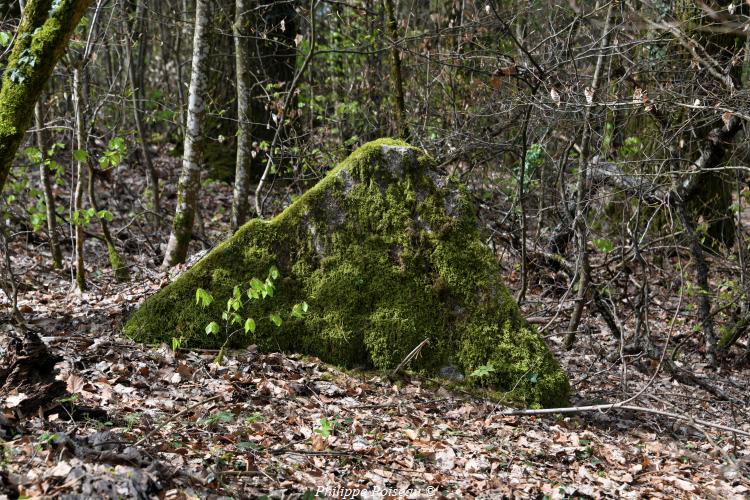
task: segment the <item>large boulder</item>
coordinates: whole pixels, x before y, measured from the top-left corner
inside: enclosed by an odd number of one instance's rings
[[[473,204],[463,188],[437,172],[433,161],[419,150],[399,141],[384,139],[364,145],[271,221],[252,220],[181,276],[145,302],[124,327],[127,335],[142,342],[159,342],[181,337],[192,347],[220,347],[226,340],[225,334],[207,335],[206,324],[220,319],[236,284],[244,291],[255,276],[263,280],[274,265],[280,272],[273,297],[249,302],[242,315],[255,318],[258,329],[253,334],[238,333],[229,339],[232,346],[256,344],[263,350],[297,352],[316,356],[328,362],[349,367],[395,368],[423,339],[430,339],[409,367],[431,373],[449,365],[468,375],[482,366],[485,376],[467,378],[508,393],[508,398],[532,406],[565,405],[570,384],[541,337],[527,324],[503,282],[501,270],[493,254],[481,241]],[[196,289],[207,289],[216,299],[208,308],[196,305]],[[310,306],[303,319],[288,316],[294,305],[305,302]],[[284,318],[280,328],[267,319],[275,313]]]

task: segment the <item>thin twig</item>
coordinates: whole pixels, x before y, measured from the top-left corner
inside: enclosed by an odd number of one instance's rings
[[[425,339],[410,352],[402,361],[391,373],[391,377],[395,376],[400,370],[414,358],[419,355],[422,349],[425,345],[429,344],[429,339]]]
[[[620,409],[638,412],[654,414],[667,417],[676,420],[682,420],[732,433],[750,437],[750,432],[694,418],[690,415],[673,413],[652,408],[628,405],[617,403],[605,404],[575,407],[541,409],[523,410],[515,410],[500,412],[499,415],[506,416],[523,416],[542,415],[562,413],[580,413],[592,411],[607,411],[613,409]]]
[[[146,434],[146,435],[136,442],[135,442],[133,446],[139,446],[157,432],[167,425],[167,424],[197,407],[216,400],[223,398],[223,395],[218,395],[208,398],[196,403],[173,415],[163,422]]]

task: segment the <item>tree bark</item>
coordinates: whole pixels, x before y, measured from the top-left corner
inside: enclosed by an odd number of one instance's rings
[[[601,51],[597,57],[590,91],[593,95],[591,106],[586,107],[583,120],[583,130],[581,142],[581,152],[579,156],[579,169],[577,181],[577,190],[576,207],[573,226],[576,234],[576,246],[578,253],[577,267],[578,283],[578,290],[565,341],[565,348],[570,350],[573,346],[585,303],[587,299],[591,279],[587,245],[587,218],[588,190],[586,189],[588,177],[589,150],[591,138],[591,126],[588,122],[591,115],[593,103],[599,84],[600,77],[603,66],[605,50],[609,42],[611,18],[615,2],[611,1],[608,8],[600,46]]]
[[[86,290],[86,282],[84,252],[85,242],[85,233],[83,221],[83,205],[84,187],[86,183],[87,168],[84,161],[76,161],[76,182],[73,199],[73,213],[78,215],[73,217],[75,240],[75,278],[78,289],[82,292]],[[76,150],[86,151],[85,129],[82,99],[83,88],[82,81],[82,67],[74,67],[73,72],[73,102],[75,118],[75,128]]]
[[[405,122],[405,102],[403,86],[403,79],[400,52],[396,44],[398,34],[397,23],[394,10],[393,0],[383,0],[384,4],[386,19],[385,27],[387,36],[390,40],[391,46],[390,52],[391,58],[391,78],[394,120],[398,136],[405,139],[409,136],[408,128]]]
[[[206,41],[206,34],[208,22],[208,0],[196,0],[196,6],[193,45],[192,70],[188,100],[188,113],[185,134],[182,169],[178,183],[176,210],[163,264],[166,267],[171,267],[185,260],[192,233],[200,184],[200,174],[203,155],[203,133],[205,118],[205,94],[207,86],[206,59],[208,48]]]
[[[142,80],[137,79],[136,63],[132,49],[133,37],[128,37],[125,44],[128,67],[127,77],[129,82],[134,121],[139,141],[139,147],[146,170],[151,191],[151,207],[157,215],[152,218],[155,226],[159,221],[158,215],[160,211],[160,201],[158,173],[153,164],[146,140],[143,123],[143,113],[140,105],[143,95]],[[139,0],[136,10],[134,26],[140,26],[142,5]],[[123,2],[123,9],[125,29],[125,33],[136,33],[136,28],[129,30],[127,19],[127,10]],[[146,42],[141,31],[141,39],[139,43],[139,49]],[[139,52],[139,57],[142,57],[143,51],[142,48]]]
[[[57,233],[57,220],[56,205],[52,189],[51,174],[50,168],[46,161],[49,147],[49,141],[46,134],[42,108],[40,102],[37,102],[35,108],[35,122],[36,132],[35,137],[37,146],[42,156],[42,160],[39,166],[40,182],[44,197],[46,213],[47,224],[53,268],[57,269],[62,268],[62,254]]]
[[[18,148],[34,114],[33,109],[46,84],[52,73],[54,67],[63,54],[70,37],[92,0],[62,0],[53,4],[51,0],[30,0],[25,6],[24,14],[17,32],[16,40],[2,78],[2,87],[0,91],[0,191],[3,188]],[[33,65],[29,63],[30,59],[34,61]]]
[[[250,121],[252,113],[251,104],[251,94],[252,80],[250,70],[248,66],[251,56],[248,38],[249,34],[249,8],[246,0],[236,0],[235,9],[235,21],[233,27],[236,63],[237,111],[238,130],[237,135],[237,146],[234,189],[231,219],[232,230],[237,230],[247,219],[249,208],[249,198],[250,172],[252,161],[252,126]]]

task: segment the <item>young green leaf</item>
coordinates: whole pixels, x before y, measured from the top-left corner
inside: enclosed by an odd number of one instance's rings
[[[219,324],[215,322],[211,322],[206,326],[205,330],[207,334],[217,334],[219,333],[221,328]]]
[[[313,432],[318,434],[325,438],[329,437],[333,429],[335,424],[330,421],[325,417],[322,417],[319,421],[319,426],[315,428]]]
[[[99,210],[96,214],[98,218],[103,219],[109,222],[113,221],[113,214],[107,210]]]
[[[297,319],[302,319],[307,313],[309,305],[304,301],[303,303],[295,304],[292,309],[291,316]]]
[[[34,147],[29,147],[24,150],[24,153],[29,160],[33,163],[41,163],[43,159],[42,152],[38,148]]]
[[[259,292],[264,289],[264,283],[257,278],[252,278],[250,282],[250,286],[251,286],[253,290],[255,290]]]
[[[278,278],[280,275],[279,271],[276,266],[271,266],[271,268],[269,270],[269,277],[274,280],[278,279]]]
[[[73,158],[76,162],[84,162],[86,161],[88,157],[88,153],[83,150],[75,149],[72,154]]]
[[[207,307],[213,302],[213,298],[211,294],[207,291],[202,288],[198,288],[196,291],[196,304],[200,304],[203,307]]]
[[[282,319],[279,314],[275,313],[274,313],[269,316],[269,318],[276,327],[280,327],[282,324]]]
[[[610,240],[601,238],[603,239],[595,239],[591,241],[596,247],[596,248],[605,253],[609,253],[614,249],[614,245]]]
[[[255,333],[256,327],[255,321],[251,318],[248,318],[245,322],[244,326],[244,330],[247,335],[248,331],[250,333]]]
[[[489,364],[480,366],[468,376],[473,377],[479,378],[487,376],[491,373],[496,372],[494,367],[490,362]]]

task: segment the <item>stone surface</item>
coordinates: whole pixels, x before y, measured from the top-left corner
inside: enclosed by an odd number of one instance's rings
[[[436,374],[440,367],[451,366],[469,382],[485,385],[520,403],[536,406],[563,405],[567,400],[569,383],[541,337],[526,322],[504,284],[500,266],[480,237],[473,204],[463,188],[434,169],[434,162],[420,151],[402,142],[385,139],[362,146],[299,199],[271,221],[252,220],[173,283],[146,301],[124,327],[127,335],[144,342],[169,342],[172,337],[185,339],[183,347],[220,347],[232,333],[227,346],[255,344],[267,351],[299,352],[320,357],[324,361],[351,367],[395,368],[422,340],[429,340],[409,368]],[[246,304],[238,311],[242,321],[213,336],[204,333],[211,320],[223,324],[221,317],[237,285]],[[245,292],[254,276],[264,281],[272,265],[280,271],[272,298],[248,301]],[[196,289],[208,290],[216,300],[207,308],[196,305]],[[305,318],[292,318],[289,313],[294,305],[304,302],[310,304]],[[257,331],[246,335],[241,327],[247,317],[255,319]],[[277,329],[268,318],[277,313],[284,321]],[[484,377],[469,376],[475,369],[489,366]]]

